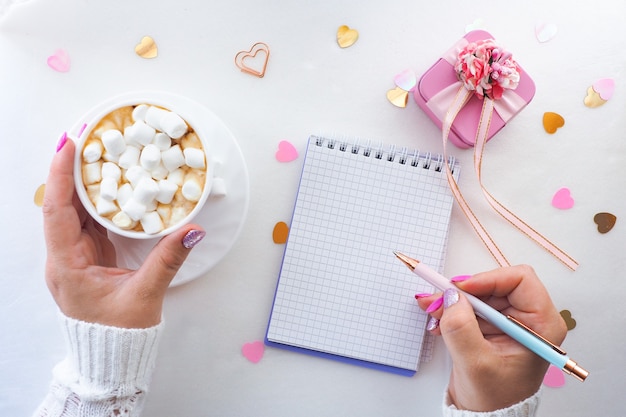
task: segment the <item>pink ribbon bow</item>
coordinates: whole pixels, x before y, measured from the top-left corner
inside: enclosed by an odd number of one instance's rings
[[[501,98],[496,100],[486,97],[482,98],[482,106],[476,126],[472,126],[475,130],[474,159],[474,166],[483,195],[495,211],[524,234],[533,240],[573,271],[578,267],[578,263],[571,257],[522,220],[499,202],[486,190],[482,182],[481,170],[482,160],[485,145],[488,139],[519,111],[532,98],[533,90],[528,96],[528,91],[522,88],[519,92],[512,89],[505,90]],[[480,105],[480,99],[474,98],[476,92],[466,88],[462,81],[458,80],[443,88],[427,102],[427,106],[442,122],[443,149],[445,160],[448,160],[447,151],[447,144],[453,123],[459,113],[471,100],[473,106]],[[445,163],[448,182],[455,198],[460,207],[481,240],[500,266],[509,266],[510,264],[498,246],[473,212],[463,196],[453,176],[449,166]],[[454,67],[460,50],[468,44],[468,40],[463,38],[442,57]],[[500,125],[495,132],[491,125],[495,121]],[[472,122],[476,123],[475,117]]]

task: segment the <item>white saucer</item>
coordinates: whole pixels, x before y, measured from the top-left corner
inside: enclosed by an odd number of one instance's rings
[[[243,156],[234,136],[222,121],[213,113],[202,105],[187,98],[169,93],[153,91],[142,91],[129,93],[115,97],[89,111],[73,126],[69,133],[77,137],[84,124],[96,115],[100,109],[113,101],[120,101],[139,96],[148,100],[171,103],[172,107],[194,119],[194,129],[208,133],[205,137],[210,146],[210,152],[213,160],[221,162],[221,170],[215,175],[224,179],[227,193],[224,197],[209,197],[203,208],[193,221],[203,227],[207,233],[202,242],[192,250],[187,259],[169,286],[176,286],[197,278],[210,270],[227,254],[237,239],[243,227],[249,204],[249,176]],[[109,232],[109,237],[116,249],[118,266],[133,269],[138,268],[159,239],[148,239],[142,240],[128,238]]]

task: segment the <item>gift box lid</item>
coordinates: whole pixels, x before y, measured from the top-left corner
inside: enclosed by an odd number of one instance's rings
[[[452,102],[454,95],[462,85],[454,69],[454,64],[461,49],[469,43],[487,39],[494,39],[492,35],[485,31],[477,30],[468,33],[451,48],[426,71],[420,79],[414,92],[414,98],[419,106],[440,129],[442,125],[442,121],[447,111],[448,104]],[[496,101],[496,108],[489,128],[488,135],[488,141],[531,101],[535,93],[535,85],[532,79],[520,66],[520,80],[516,90],[506,90],[502,99]],[[474,146],[476,133],[482,110],[482,99],[473,95],[455,117],[448,139],[455,145],[462,148],[468,148]]]

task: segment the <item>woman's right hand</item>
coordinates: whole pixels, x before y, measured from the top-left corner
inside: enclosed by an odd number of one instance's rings
[[[444,292],[442,306],[431,312],[430,328],[433,333],[441,335],[450,353],[453,364],[448,389],[451,400],[458,409],[477,411],[492,411],[508,407],[535,394],[540,387],[549,364],[544,360],[492,325],[476,316],[470,303],[461,293],[453,289]],[[567,330],[564,320],[555,307],[547,291],[531,267],[522,265],[498,269],[469,276],[452,278],[459,289],[478,297],[505,315],[511,315],[555,344],[560,345],[565,338]],[[425,310],[442,296],[438,295],[417,297],[420,307]]]

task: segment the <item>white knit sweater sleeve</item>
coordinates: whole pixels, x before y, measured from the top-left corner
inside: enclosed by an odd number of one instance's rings
[[[33,417],[77,417],[131,417],[140,415],[148,388],[155,362],[159,337],[162,330],[162,324],[146,329],[124,329],[79,321],[60,314],[60,320],[67,351],[67,357],[54,368],[50,391],[35,413]]]
[[[540,400],[541,389],[530,397],[522,401],[507,408],[489,412],[477,412],[462,410],[458,410],[452,403],[447,389],[446,389],[444,398],[443,409],[443,417],[533,417],[535,416],[539,406]]]

